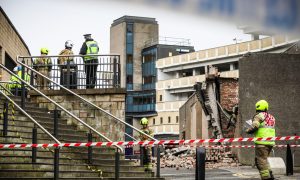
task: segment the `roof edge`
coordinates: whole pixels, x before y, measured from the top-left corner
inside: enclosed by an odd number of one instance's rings
[[[5,12],[0,5],[0,9],[1,13],[3,13],[4,16],[13,29],[20,39],[25,46],[29,54],[30,55],[31,55],[30,51],[27,45],[17,30],[9,18]]]

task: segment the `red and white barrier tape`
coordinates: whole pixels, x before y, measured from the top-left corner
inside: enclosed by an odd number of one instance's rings
[[[121,141],[117,142],[95,142],[81,143],[77,143],[47,144],[0,144],[0,148],[19,148],[40,147],[80,147],[99,146],[105,146],[109,147],[117,145],[119,146],[123,146],[142,145],[142,146],[149,145],[160,145],[181,144],[187,144],[208,143],[212,143],[233,142],[242,142],[263,141],[281,141],[292,140],[296,140],[300,139],[300,136],[288,136],[284,137],[279,137],[257,138],[233,138],[211,139],[206,139],[184,140],[168,140],[146,141],[133,141],[125,142]]]
[[[197,147],[214,148],[255,148],[255,145],[222,145],[224,146],[220,145],[203,145],[205,146],[201,145],[184,145],[184,147]],[[165,147],[173,148],[173,147],[175,148],[181,146],[179,145],[165,145]],[[274,145],[275,148],[280,148],[287,147],[287,145]],[[290,147],[300,147],[300,145],[290,145]],[[126,146],[127,148],[132,147],[134,146]]]

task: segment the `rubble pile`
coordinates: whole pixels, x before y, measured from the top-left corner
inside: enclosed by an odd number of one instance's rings
[[[174,168],[178,169],[180,168],[191,169],[195,167],[196,165],[196,148],[194,147],[186,146],[182,146],[177,148],[167,149],[161,153],[161,168]],[[211,149],[206,149],[206,168],[232,167],[236,166],[240,165],[239,164],[235,156],[230,152],[225,152],[225,148],[209,148]],[[155,163],[157,159],[153,158],[153,163]]]

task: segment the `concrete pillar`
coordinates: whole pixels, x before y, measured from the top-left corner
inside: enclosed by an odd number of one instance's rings
[[[179,72],[176,72],[176,78],[179,78]]]
[[[235,68],[233,63],[231,63],[230,66],[230,71],[233,71]]]
[[[196,69],[193,69],[193,76],[198,75],[196,73]]]
[[[251,40],[259,40],[259,35],[255,34],[251,34]]]

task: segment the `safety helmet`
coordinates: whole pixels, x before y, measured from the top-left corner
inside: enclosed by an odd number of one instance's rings
[[[15,67],[14,67],[13,71],[16,72],[17,71],[21,71],[22,69],[22,67],[21,66],[17,66]]]
[[[48,55],[49,51],[47,48],[41,48],[41,54],[45,54]]]
[[[71,40],[67,40],[65,43],[65,47],[68,48],[72,48],[74,44],[73,43]]]
[[[140,120],[140,124],[143,125],[148,125],[148,119],[147,118],[143,118]]]
[[[269,107],[268,102],[264,100],[261,100],[257,102],[255,106],[256,106],[256,111],[267,111]]]

